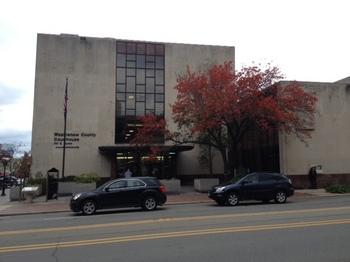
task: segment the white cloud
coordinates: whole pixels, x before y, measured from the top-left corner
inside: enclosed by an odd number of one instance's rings
[[[179,0],[175,1],[157,0],[150,1],[138,0],[102,0],[98,1],[68,0],[55,1],[41,0],[28,1],[24,0],[12,0],[2,2],[0,18],[0,83],[23,93],[18,103],[6,106],[0,104],[0,131],[5,129],[18,130],[31,130],[32,107],[35,67],[36,33],[50,33],[54,34],[67,33],[90,36],[142,40],[236,46],[236,66],[248,65],[253,61],[273,64],[279,66],[288,79],[312,81],[335,81],[350,75],[350,46],[348,5],[346,0],[263,0],[221,0],[211,1]],[[0,101],[8,98],[0,97]]]

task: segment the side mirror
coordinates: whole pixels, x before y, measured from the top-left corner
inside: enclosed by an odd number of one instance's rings
[[[248,181],[243,181],[242,180],[241,185],[243,185],[243,186],[249,183]]]
[[[104,188],[105,193],[106,192],[110,192],[110,191],[109,187],[105,187],[107,188]]]

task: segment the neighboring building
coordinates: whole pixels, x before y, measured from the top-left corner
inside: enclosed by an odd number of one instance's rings
[[[307,187],[309,183],[307,175],[312,165],[317,165],[318,179],[319,186],[325,186],[329,184],[346,183],[350,184],[350,77],[338,81],[333,83],[306,82],[298,82],[306,91],[314,93],[318,99],[315,118],[315,125],[309,129],[311,137],[304,143],[292,136],[281,134],[279,138],[280,166],[281,172],[289,175],[297,187]]]
[[[174,103],[176,96],[174,88],[178,76],[186,72],[187,66],[196,71],[206,69],[212,64],[235,60],[234,47],[144,42],[102,38],[80,37],[76,35],[56,35],[38,34],[37,45],[32,145],[33,162],[31,171],[33,176],[38,173],[45,174],[50,168],[55,167],[60,170],[62,166],[63,117],[65,82],[68,77],[68,94],[67,143],[65,169],[65,176],[92,172],[104,177],[116,177],[128,167],[134,168],[133,172],[144,175],[154,174],[161,177],[209,174],[208,168],[201,166],[198,161],[198,149],[191,146],[183,146],[171,147],[163,144],[158,159],[148,159],[144,147],[136,155],[133,148],[128,143],[138,125],[136,117],[151,112],[170,121],[170,105]],[[223,172],[219,157],[214,160],[214,173],[219,174]],[[142,165],[135,169],[134,163],[141,160]],[[175,128],[174,124],[170,122],[170,128]]]

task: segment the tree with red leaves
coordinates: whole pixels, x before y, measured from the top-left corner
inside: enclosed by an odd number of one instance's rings
[[[234,168],[238,167],[239,146],[247,132],[258,129],[266,132],[275,131],[282,131],[289,134],[293,133],[303,141],[310,136],[308,128],[313,125],[315,108],[317,98],[312,94],[307,92],[296,83],[283,84],[277,83],[283,78],[277,67],[269,67],[263,70],[257,66],[245,67],[238,71],[234,71],[231,62],[220,65],[214,65],[206,72],[193,72],[188,68],[186,74],[179,77],[175,88],[178,92],[176,102],[172,106],[172,118],[179,129],[175,132],[169,132],[165,127],[165,122],[157,122],[155,118],[144,118],[144,130],[140,129],[140,135],[145,134],[151,135],[153,131],[160,132],[167,132],[167,138],[178,143],[191,143],[211,146],[219,151],[223,161],[225,174],[232,173]],[[162,128],[156,126],[160,124]]]

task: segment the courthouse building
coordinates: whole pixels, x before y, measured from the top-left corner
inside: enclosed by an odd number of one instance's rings
[[[116,177],[129,166],[136,175],[155,175],[161,178],[176,177],[186,180],[210,175],[208,167],[199,161],[200,147],[191,145],[172,146],[160,140],[158,144],[161,150],[156,158],[149,159],[146,147],[140,149],[136,155],[133,145],[129,143],[139,125],[138,117],[150,113],[167,120],[170,129],[175,130],[176,126],[171,120],[171,106],[176,98],[175,84],[178,76],[185,73],[188,65],[194,71],[205,70],[211,65],[235,60],[235,47],[146,42],[88,37],[62,34],[58,35],[38,34],[37,47],[32,142],[32,175],[44,174],[53,166],[61,171],[62,163],[63,133],[64,119],[63,115],[66,79],[68,77],[67,126],[65,175],[79,175],[83,173],[95,173],[102,177]],[[322,83],[300,82],[306,89],[316,93],[319,99],[315,126],[310,130],[312,137],[307,144],[300,143],[295,137],[279,134],[267,146],[258,145],[261,157],[251,157],[246,167],[252,170],[281,171],[292,177],[299,186],[306,186],[307,173],[311,165],[316,165],[325,184],[334,178],[338,181],[349,181],[350,167],[349,155],[350,141],[350,80],[346,79],[335,83]],[[220,156],[214,154],[213,165],[213,173],[218,176],[224,172]],[[142,163],[136,170],[135,163]]]
[[[234,47],[131,41],[103,38],[83,37],[76,35],[58,35],[38,34],[36,64],[34,110],[32,140],[32,176],[39,173],[45,174],[48,169],[54,167],[60,170],[62,165],[63,130],[64,120],[63,116],[65,84],[68,77],[67,145],[65,167],[65,175],[79,175],[83,173],[96,173],[102,177],[116,177],[127,167],[134,168],[135,161],[142,161],[142,175],[155,174],[160,177],[209,174],[207,169],[198,162],[198,150],[191,145],[173,146],[163,144],[158,159],[148,159],[145,147],[141,155],[135,156],[133,146],[128,144],[138,125],[137,117],[150,113],[169,120],[169,128],[175,128],[171,120],[170,104],[174,103],[176,96],[174,88],[178,76],[185,73],[188,65],[194,71],[205,70],[213,64],[236,60]],[[214,161],[214,173],[219,174],[223,172],[220,158]]]

